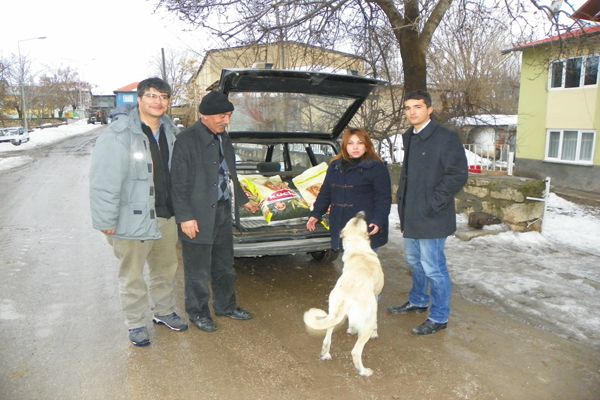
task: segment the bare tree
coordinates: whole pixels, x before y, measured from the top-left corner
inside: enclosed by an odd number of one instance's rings
[[[427,52],[435,32],[454,0],[256,0],[252,1],[240,0],[196,0],[153,0],[157,5],[177,14],[183,20],[214,33],[229,45],[272,42],[285,38],[328,48],[337,48],[351,45],[357,38],[346,36],[349,31],[370,29],[395,38],[402,59],[403,81],[406,90],[427,89]],[[512,33],[531,35],[534,31],[540,33],[540,24],[548,31],[569,29],[569,21],[566,25],[561,22],[561,17],[569,14],[561,9],[562,3],[566,4],[568,10],[574,10],[569,0],[544,1],[540,0],[502,0],[492,6],[505,14],[511,21]],[[463,9],[469,17],[480,10],[465,6]],[[460,3],[468,4],[468,0],[461,0]],[[363,17],[369,15],[368,20]],[[477,1],[482,4],[487,2]]]
[[[20,120],[23,118],[23,113],[21,99],[21,84],[23,89],[23,95],[27,100],[31,95],[31,88],[33,87],[34,77],[31,71],[31,62],[28,57],[23,55],[20,60],[15,54],[11,58],[5,61],[6,67],[2,78],[6,80],[7,90],[3,104],[5,111],[16,110]]]
[[[497,0],[323,0],[257,0],[253,1],[237,0],[154,0],[154,4],[177,14],[180,19],[212,32],[228,46],[278,42],[284,40],[292,40],[331,49],[350,51],[365,57],[370,67],[369,74],[390,82],[384,96],[372,96],[354,122],[367,128],[380,143],[403,131],[404,122],[401,101],[405,91],[428,88],[428,79],[432,84],[431,91],[441,93],[442,106],[438,118],[443,120],[456,115],[486,112],[514,112],[518,90],[518,61],[514,56],[502,57],[501,51],[516,43],[557,32],[573,29],[575,24],[563,17],[569,14],[562,10],[565,2],[567,10],[575,10],[568,0]],[[449,11],[454,2],[454,11]]]
[[[436,109],[437,117],[444,120],[457,116],[467,116],[484,113],[496,113],[513,114],[517,111],[519,80],[518,57],[514,53],[502,55],[501,51],[511,46],[510,20],[503,11],[490,1],[485,3],[468,1],[464,1],[453,6],[440,26],[432,42],[428,56],[430,71],[429,75],[435,95],[439,98],[441,106]]]
[[[348,37],[356,38],[352,43],[352,53],[361,54],[368,64],[372,75],[392,83],[377,89],[373,95],[369,97],[353,121],[355,125],[364,127],[378,143],[378,152],[381,152],[382,145],[388,148],[394,148],[396,144],[392,142],[405,128],[404,123],[404,117],[401,106],[404,90],[402,86],[394,83],[402,81],[401,63],[398,58],[399,50],[397,40],[386,27],[374,5],[366,3],[362,10],[361,16],[364,23],[349,27],[346,33]],[[395,163],[394,153],[390,152],[391,161]]]
[[[6,118],[8,109],[14,109],[14,95],[11,90],[11,86],[10,82],[11,78],[11,64],[9,60],[4,59],[0,59],[0,119]]]
[[[16,55],[6,59],[0,59],[0,118],[13,114],[16,110],[20,120],[22,118],[20,86],[21,88],[21,76],[23,76],[23,86],[29,112],[39,117],[53,117],[56,110],[61,118],[66,108],[70,107],[74,110],[79,110],[83,108],[85,93],[91,91],[91,85],[80,80],[78,72],[68,67],[48,72],[37,79],[31,71],[31,63],[24,55],[20,61]]]
[[[164,65],[162,55],[157,56],[153,61],[156,69],[155,74],[158,76],[163,76],[163,65],[166,67],[164,73],[167,81],[171,86],[173,94],[173,99],[172,104],[177,105],[187,104],[189,101],[187,90],[187,84],[193,74],[197,70],[198,62],[195,57],[191,57],[187,52],[178,52],[168,49],[165,50]]]
[[[57,110],[61,119],[65,110],[69,105],[74,111],[81,103],[81,91],[90,88],[89,84],[80,81],[78,73],[67,66],[66,68],[59,68],[52,73],[43,75],[40,79],[39,92],[37,97],[32,100],[40,109],[45,110],[46,116],[52,116],[53,111]]]
[[[28,109],[30,113],[34,113],[40,110],[36,108],[39,97],[39,88],[35,82],[35,76],[31,69],[31,62],[28,57],[24,56],[19,59],[17,55],[13,55],[9,58],[0,60],[0,117],[11,116],[16,112],[20,120],[23,118],[22,101],[23,95],[28,105]],[[22,87],[23,93],[20,92]]]
[[[226,43],[263,42],[282,37],[328,48],[335,48],[352,42],[354,38],[348,38],[344,33],[355,27],[359,29],[369,27],[385,30],[393,35],[398,43],[402,57],[403,79],[406,90],[425,89],[427,85],[426,51],[436,29],[453,0],[406,0],[402,1],[382,0],[327,0],[316,2],[312,0],[257,0],[252,2],[240,0],[224,1],[204,0],[191,2],[184,0],[158,0],[158,6],[177,13],[181,19],[206,28],[220,36]],[[371,20],[366,22],[363,15],[367,9]]]

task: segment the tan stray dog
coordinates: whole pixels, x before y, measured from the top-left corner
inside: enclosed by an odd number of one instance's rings
[[[364,213],[360,212],[346,224],[341,233],[344,251],[342,259],[343,263],[343,271],[329,297],[329,315],[323,310],[315,308],[308,310],[304,315],[304,322],[309,328],[317,330],[327,330],[323,343],[321,353],[320,360],[331,360],[330,352],[331,338],[335,326],[348,317],[348,333],[357,335],[357,340],[351,352],[354,365],[361,376],[370,376],[373,372],[370,368],[365,368],[362,362],[362,350],[369,339],[378,337],[377,328],[377,297],[381,293],[384,283],[384,276],[378,256],[371,248]]]

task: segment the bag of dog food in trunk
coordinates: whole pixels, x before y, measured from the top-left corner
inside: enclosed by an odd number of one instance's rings
[[[293,184],[298,190],[309,206],[311,210],[323,184],[328,167],[327,162],[323,162],[306,170],[292,179]],[[329,221],[328,223],[329,212],[321,218],[321,224],[329,231]]]
[[[261,213],[260,208],[260,203],[262,200],[260,193],[252,182],[257,179],[261,179],[264,177],[261,175],[240,175],[239,180],[241,186],[249,200],[249,202],[256,205],[256,211],[253,213],[243,207],[239,207],[239,214],[240,218],[248,219],[249,218],[258,218],[263,219],[262,211]]]
[[[299,193],[289,187],[287,183],[282,181],[280,176],[265,177],[258,175],[246,175],[241,180],[242,186],[252,195],[256,197],[260,202],[260,207],[263,215],[267,223],[305,217],[309,215],[310,210],[308,205]]]
[[[312,210],[315,201],[325,177],[328,167],[327,163],[323,162],[306,170],[292,179],[292,181],[304,199],[308,204]]]

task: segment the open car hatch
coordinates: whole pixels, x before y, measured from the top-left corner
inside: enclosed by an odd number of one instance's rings
[[[375,79],[349,75],[316,72],[281,70],[249,69],[223,69],[219,83],[219,90],[228,95],[235,108],[235,115],[229,127],[229,133],[233,139],[240,137],[265,138],[297,138],[326,139],[331,140],[337,138],[372,91],[386,82]]]

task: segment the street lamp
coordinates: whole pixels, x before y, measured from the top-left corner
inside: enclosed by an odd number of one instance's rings
[[[38,40],[47,39],[43,35],[42,37],[38,37],[23,39],[17,41],[19,62],[21,71],[20,72],[20,80],[21,102],[21,106],[23,122],[23,126],[26,132],[28,132],[27,112],[27,108],[25,94],[24,86],[25,72],[25,68],[24,63],[21,57],[20,44],[22,42],[34,40]]]

